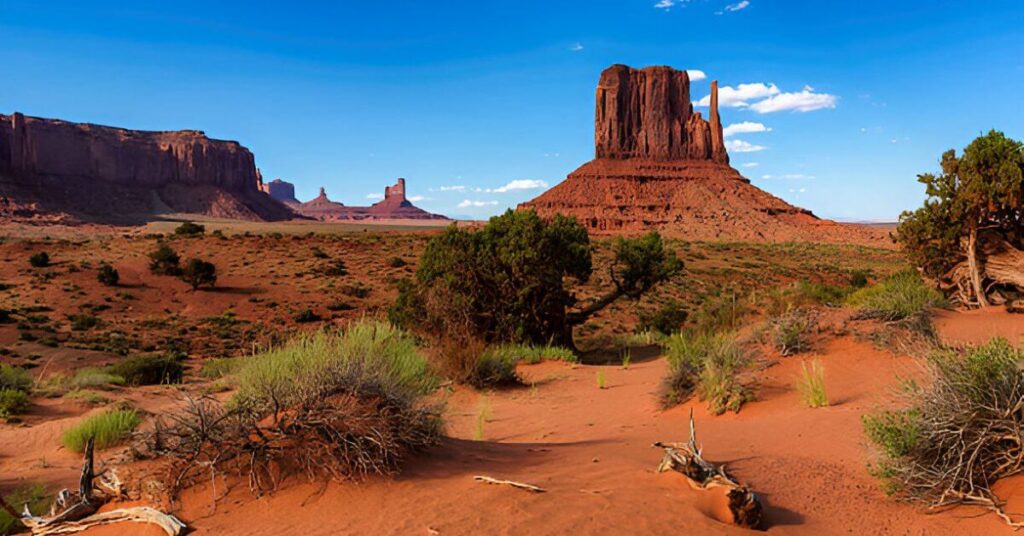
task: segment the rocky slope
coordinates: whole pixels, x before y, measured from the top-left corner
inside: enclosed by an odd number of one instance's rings
[[[203,132],[190,130],[158,132],[141,131],[31,117],[16,113],[8,116],[0,114],[0,217],[19,220],[89,220],[114,221],[167,212],[188,212],[220,217],[256,220],[277,220],[291,217],[291,211],[262,192],[260,175],[251,152],[236,142],[209,139]]]
[[[656,228],[667,236],[695,240],[789,241],[796,240],[884,244],[885,231],[819,219],[807,210],[796,207],[753,186],[729,164],[718,107],[717,81],[711,83],[709,120],[692,110],[688,74],[668,67],[632,68],[616,64],[602,72],[596,94],[595,131],[595,159],[575,170],[566,180],[519,208],[533,208],[546,217],[558,213],[577,217],[593,234],[635,234]]]

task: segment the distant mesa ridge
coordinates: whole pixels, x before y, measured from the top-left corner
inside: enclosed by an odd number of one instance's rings
[[[427,212],[413,205],[406,197],[406,180],[400,177],[394,185],[385,187],[384,199],[370,206],[348,206],[330,199],[322,186],[317,197],[307,202],[301,202],[294,198],[294,185],[278,178],[266,184],[264,189],[271,197],[288,205],[299,215],[325,221],[358,220],[448,220],[445,216]]]
[[[261,178],[252,153],[235,141],[212,140],[199,130],[141,131],[14,114],[0,116],[0,215],[20,219],[108,219],[129,214],[148,214],[164,212],[185,212],[252,220],[279,220],[293,217],[290,210],[261,192]]]
[[[564,181],[518,208],[533,209],[546,218],[558,213],[573,216],[594,234],[637,234],[655,229],[670,237],[697,240],[784,241],[801,240],[870,243],[877,243],[878,233],[817,218],[809,211],[792,205],[756,187],[730,165],[720,118],[717,80],[711,82],[708,120],[693,110],[688,73],[661,65],[639,69],[615,64],[601,72],[595,99],[595,159],[580,166]]]

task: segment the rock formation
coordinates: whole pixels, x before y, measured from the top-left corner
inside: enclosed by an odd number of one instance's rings
[[[187,212],[246,219],[283,219],[291,217],[291,212],[261,191],[262,182],[251,152],[236,142],[209,139],[203,132],[190,130],[159,132],[140,131],[25,116],[17,113],[9,116],[0,114],[0,194],[8,207],[18,206],[22,212],[5,211],[0,205],[0,216],[12,216],[54,213],[67,215],[74,219],[107,219],[160,212]]]
[[[301,204],[295,208],[296,212],[304,216],[326,221],[357,220],[447,220],[445,216],[429,213],[415,206],[405,197],[405,179],[400,177],[395,185],[386,187],[384,199],[368,207],[347,206],[329,199],[326,194],[325,189],[321,187],[319,196],[312,200]]]
[[[617,64],[602,71],[596,94],[595,158],[570,174],[566,180],[519,208],[535,208],[543,217],[558,213],[574,216],[594,234],[637,234],[654,228],[671,237],[699,240],[719,239],[769,241],[810,240],[876,242],[880,233],[819,219],[809,211],[794,206],[754,186],[729,164],[718,106],[717,82],[711,82],[709,120],[692,110],[688,73],[667,67],[632,68]]]
[[[287,205],[292,206],[301,204],[295,196],[295,190],[294,185],[279,178],[277,178],[261,185],[261,190],[268,194],[272,198]]]

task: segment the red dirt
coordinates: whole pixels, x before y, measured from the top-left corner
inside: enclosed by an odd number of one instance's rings
[[[935,312],[934,322],[942,340],[945,344],[956,345],[969,345],[974,346],[983,344],[993,337],[1003,337],[1013,344],[1024,343],[1024,315],[1009,313],[1002,307],[991,307],[991,308],[966,311],[960,311],[940,310]]]

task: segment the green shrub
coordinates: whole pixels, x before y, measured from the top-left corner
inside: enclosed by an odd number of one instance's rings
[[[1019,472],[1015,462],[1024,455],[1024,448],[1018,439],[1020,432],[1019,408],[1024,404],[1024,371],[1019,367],[1024,360],[1024,348],[1015,347],[1005,340],[996,338],[982,346],[961,351],[944,350],[933,354],[928,361],[925,382],[907,384],[904,408],[881,411],[864,417],[865,434],[878,450],[878,457],[872,468],[873,474],[883,480],[886,490],[902,497],[935,506],[973,497],[993,501],[987,505],[998,509],[1000,504],[989,487],[994,483]]]
[[[678,404],[696,393],[700,400],[708,402],[710,411],[716,415],[728,410],[738,412],[742,404],[752,399],[749,391],[737,377],[750,360],[731,333],[679,333],[669,337],[666,346],[666,355],[669,365],[669,374],[663,384],[663,403],[667,406]]]
[[[485,350],[479,357],[472,373],[465,382],[479,389],[490,387],[498,387],[521,384],[521,380],[516,371],[516,366],[519,360],[515,353],[504,351],[499,346]]]
[[[126,358],[107,368],[109,374],[122,378],[127,385],[135,386],[144,385],[173,384],[182,382],[184,367],[180,360],[172,356],[148,355],[138,355]]]
[[[28,392],[30,391],[34,382],[30,373],[23,368],[4,363],[0,363],[0,389],[10,389]]]
[[[38,252],[31,255],[29,259],[30,266],[38,268],[50,266],[50,258],[47,252]]]
[[[244,363],[240,358],[214,358],[205,362],[202,366],[199,373],[201,377],[209,379],[218,379],[235,374]]]
[[[741,327],[744,319],[751,311],[748,305],[734,292],[726,292],[706,298],[693,316],[693,330],[706,333],[712,333],[733,331]]]
[[[104,263],[99,266],[97,276],[97,280],[102,284],[106,286],[117,286],[119,282],[119,272],[114,267],[109,264]]]
[[[325,276],[329,276],[333,277],[344,276],[348,274],[347,265],[340,259],[333,259],[320,265],[318,269],[319,273]]]
[[[200,259],[193,258],[189,260],[181,271],[181,278],[195,290],[203,286],[213,287],[217,280],[216,268],[214,264]]]
[[[125,440],[142,420],[135,410],[123,409],[110,411],[89,417],[64,431],[61,439],[64,447],[74,452],[80,453],[84,451],[89,438],[95,439],[95,449],[102,449],[116,445]]]
[[[346,285],[340,291],[345,295],[361,299],[368,297],[371,292],[371,288],[361,284]]]
[[[850,276],[849,283],[851,287],[857,289],[866,287],[869,283],[869,278],[871,275],[871,270],[854,270]]]
[[[807,362],[801,363],[801,373],[797,383],[797,389],[804,404],[811,408],[825,407],[829,405],[827,394],[824,381],[824,369],[819,361],[815,360],[808,366]]]
[[[311,252],[313,257],[319,259],[327,259],[331,257],[318,247],[312,247]]]
[[[688,317],[688,313],[683,304],[679,300],[672,299],[667,302],[656,310],[653,314],[641,314],[639,320],[639,327],[640,331],[655,331],[668,335],[679,331]]]
[[[69,315],[68,318],[70,322],[72,331],[85,331],[97,326],[100,322],[99,318],[93,315],[85,313],[81,313],[79,314]]]
[[[37,483],[20,487],[5,495],[5,500],[16,509],[26,504],[31,513],[38,516],[44,515],[49,511],[51,500],[47,494],[43,485]],[[0,508],[0,534],[5,535],[20,532],[24,527],[19,518],[12,517],[6,510]]]
[[[388,266],[392,268],[400,268],[404,267],[409,263],[400,257],[396,256],[391,258],[388,262]]]
[[[169,245],[162,243],[156,249],[148,254],[150,260],[149,267],[150,271],[155,274],[166,275],[177,275],[180,270],[180,257]]]
[[[180,236],[194,236],[203,235],[205,232],[205,226],[188,221],[187,220],[174,229],[174,234]]]
[[[800,310],[795,310],[771,321],[771,334],[773,344],[782,356],[789,356],[810,350],[809,334],[816,322],[808,312]]]
[[[125,379],[104,369],[91,367],[78,370],[73,377],[67,381],[69,386],[77,389],[88,388],[106,388],[113,385],[121,385],[125,384]]]
[[[882,319],[888,321],[904,320],[924,316],[930,308],[946,305],[946,300],[938,291],[926,285],[916,270],[908,269],[900,272],[870,287],[861,289],[851,295],[846,302],[856,308],[866,317]]]
[[[0,388],[0,418],[5,418],[13,415],[17,415],[26,412],[29,406],[29,397],[26,391],[7,388]]]
[[[322,320],[320,316],[311,309],[305,309],[300,311],[294,315],[294,320],[298,323],[307,323],[316,322]]]

